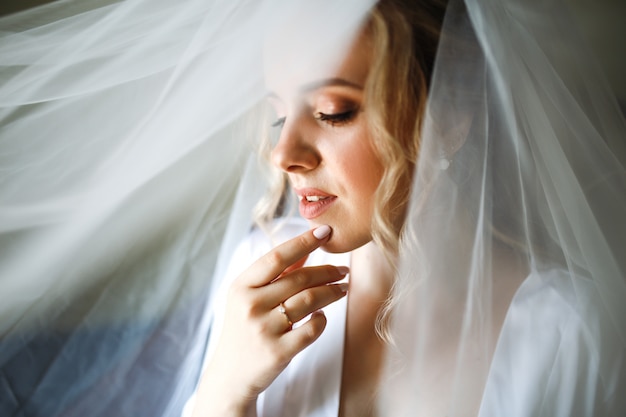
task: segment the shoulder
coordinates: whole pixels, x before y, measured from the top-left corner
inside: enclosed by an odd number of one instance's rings
[[[573,416],[612,415],[613,411],[622,409],[620,389],[624,389],[624,346],[611,329],[610,320],[606,313],[593,280],[573,275],[560,269],[531,273],[520,287],[513,299],[502,328],[492,363],[483,401],[482,415],[495,415],[506,411],[506,415],[569,415]]]
[[[590,349],[593,356],[599,359],[603,342],[616,341],[613,334],[605,324],[609,324],[609,319],[604,307],[604,302],[597,288],[596,282],[590,278],[576,275],[562,269],[552,269],[545,271],[531,273],[520,287],[512,301],[505,324],[523,326],[539,326],[533,331],[546,332],[558,332],[559,337],[574,337]]]

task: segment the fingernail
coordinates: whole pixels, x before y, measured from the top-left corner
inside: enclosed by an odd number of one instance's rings
[[[343,276],[348,274],[349,272],[349,268],[345,266],[341,266],[337,267],[337,272],[338,270],[339,274]]]
[[[348,283],[339,283],[341,284],[337,284],[340,290],[345,293],[346,292],[348,291],[349,285]]]
[[[322,240],[330,234],[331,230],[330,226],[326,225],[322,225],[314,230],[313,234],[318,240]]]

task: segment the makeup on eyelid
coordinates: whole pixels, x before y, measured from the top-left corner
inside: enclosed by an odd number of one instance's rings
[[[292,187],[299,198],[299,212],[312,228],[325,224],[331,226],[334,234],[321,248],[330,252],[345,252],[353,250],[372,240],[371,227],[374,211],[375,193],[385,168],[374,147],[373,132],[365,114],[365,86],[371,62],[368,50],[363,48],[361,43],[357,42],[341,66],[331,72],[312,77],[307,73],[300,79],[291,79],[286,82],[278,78],[268,77],[267,88],[272,92],[268,97],[277,113],[277,126],[281,126],[279,137],[271,152],[271,158],[274,165],[285,173]]]
[[[357,116],[360,110],[359,102],[352,99],[347,99],[343,97],[339,97],[336,93],[330,94],[313,92],[312,99],[304,99],[298,106],[299,111],[309,112],[317,120],[328,124],[334,127],[348,123]],[[285,115],[284,107],[276,95],[272,95],[268,97],[268,101],[274,109],[277,117],[271,124],[272,127],[277,127],[282,128],[287,119]]]

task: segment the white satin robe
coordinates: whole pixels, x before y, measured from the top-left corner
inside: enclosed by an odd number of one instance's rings
[[[626,390],[625,353],[615,336],[604,330],[602,324],[606,319],[594,307],[599,301],[593,287],[583,279],[577,281],[576,289],[563,271],[553,270],[540,274],[531,274],[522,284],[515,295],[505,319],[491,366],[479,413],[480,417],[626,416]],[[347,301],[346,297],[323,309],[328,320],[326,329],[317,341],[294,358],[287,368],[257,400],[258,417],[334,417],[338,416]],[[256,230],[241,244],[232,258],[226,279],[221,291],[226,291],[230,282],[251,263],[271,249],[271,243],[261,231]],[[349,254],[331,254],[318,250],[308,258],[307,265],[349,265]],[[307,230],[307,224],[297,219],[289,219],[274,243],[279,243]],[[210,354],[221,328],[225,297],[218,295],[215,305],[216,316],[208,350]]]

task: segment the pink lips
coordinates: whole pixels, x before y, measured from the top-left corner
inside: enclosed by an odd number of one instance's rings
[[[304,188],[295,190],[300,199],[299,210],[302,217],[310,220],[320,216],[336,201],[337,197],[324,192],[318,189],[312,188]]]

